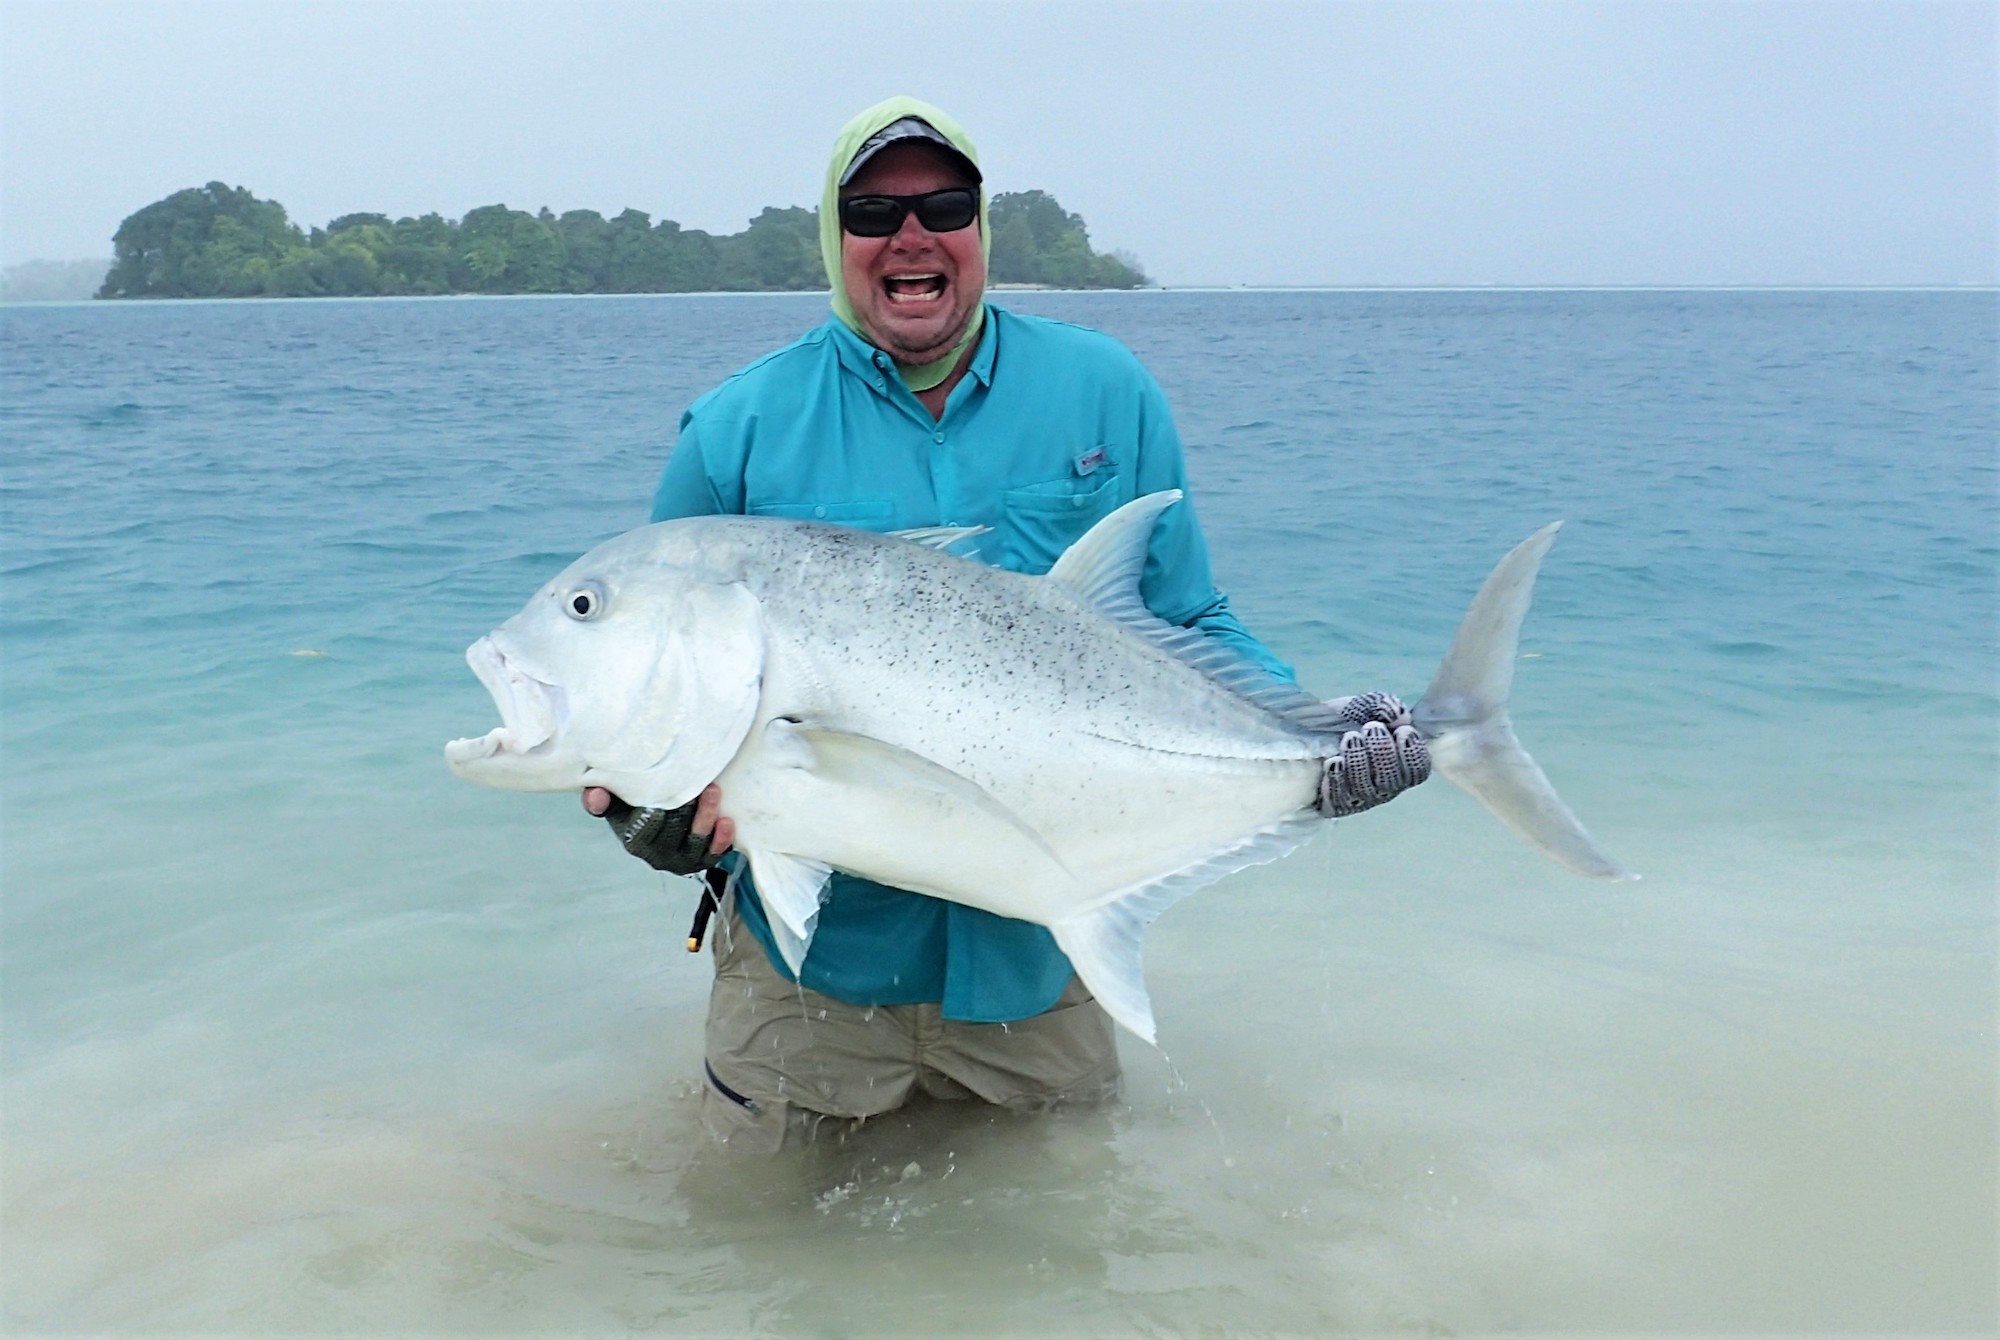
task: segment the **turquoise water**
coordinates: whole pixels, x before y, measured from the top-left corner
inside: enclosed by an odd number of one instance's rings
[[[1175,403],[1220,581],[1247,622],[1322,692],[1421,691],[1471,591],[1510,544],[1564,517],[1525,637],[1514,712],[1522,737],[1605,846],[1647,878],[1615,887],[1567,877],[1440,784],[1183,903],[1148,938],[1164,1053],[1129,1045],[1126,1101],[1102,1114],[1023,1120],[944,1106],[874,1123],[846,1144],[747,1169],[719,1159],[693,1121],[706,967],[681,951],[691,893],[627,859],[568,803],[454,783],[439,746],[494,722],[461,652],[576,552],[640,520],[682,406],[734,368],[820,319],[816,296],[125,305],[0,309],[0,784],[1,1317],[22,1331],[604,1331],[767,1334],[1990,1329],[1995,1323],[1996,667],[2000,667],[1999,307],[1992,293],[1375,293],[1009,294],[1011,305],[1108,329],[1141,353]]]

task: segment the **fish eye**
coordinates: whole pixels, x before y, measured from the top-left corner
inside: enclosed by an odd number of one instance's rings
[[[571,589],[560,598],[565,613],[574,620],[583,621],[594,619],[602,613],[608,604],[608,596],[601,584],[595,581],[586,581]]]

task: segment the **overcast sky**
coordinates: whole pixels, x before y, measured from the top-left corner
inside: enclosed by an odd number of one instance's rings
[[[458,0],[101,3],[97,0],[3,0],[0,37],[0,261],[108,256],[121,218],[174,190],[218,179],[279,201],[305,226],[354,210],[460,215],[475,205],[643,210],[711,231],[736,231],[764,204],[812,204],[836,127],[859,108],[897,91],[933,100],[959,117],[979,145],[992,190],[1044,188],[1087,219],[1097,246],[1130,250],[1164,283],[1996,283],[1996,4],[1797,2],[1133,4],[706,4]]]

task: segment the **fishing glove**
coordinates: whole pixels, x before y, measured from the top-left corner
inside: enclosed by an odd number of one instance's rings
[[[674,809],[637,808],[614,796],[603,817],[627,852],[657,869],[680,875],[690,875],[715,864],[719,858],[710,854],[711,835],[695,835],[691,830],[699,798]]]
[[[1369,693],[1338,701],[1341,736],[1338,753],[1324,760],[1317,809],[1328,817],[1345,817],[1377,806],[1429,778],[1431,767],[1427,746],[1401,701],[1387,693]]]

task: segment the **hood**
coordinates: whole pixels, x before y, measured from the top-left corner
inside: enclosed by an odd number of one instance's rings
[[[874,134],[903,117],[914,116],[924,121],[946,137],[956,149],[977,165],[979,161],[975,146],[959,124],[940,109],[908,96],[896,96],[870,107],[853,118],[839,133],[824,181],[819,216],[821,254],[830,285],[832,310],[838,319],[865,340],[868,336],[861,328],[842,281],[841,236],[838,213],[839,179],[862,145]],[[957,345],[941,359],[922,365],[899,365],[904,381],[913,390],[925,390],[942,382],[966,347],[978,338],[984,319],[983,293],[966,332]],[[989,262],[991,237],[986,191],[982,186],[978,220],[983,254]]]

